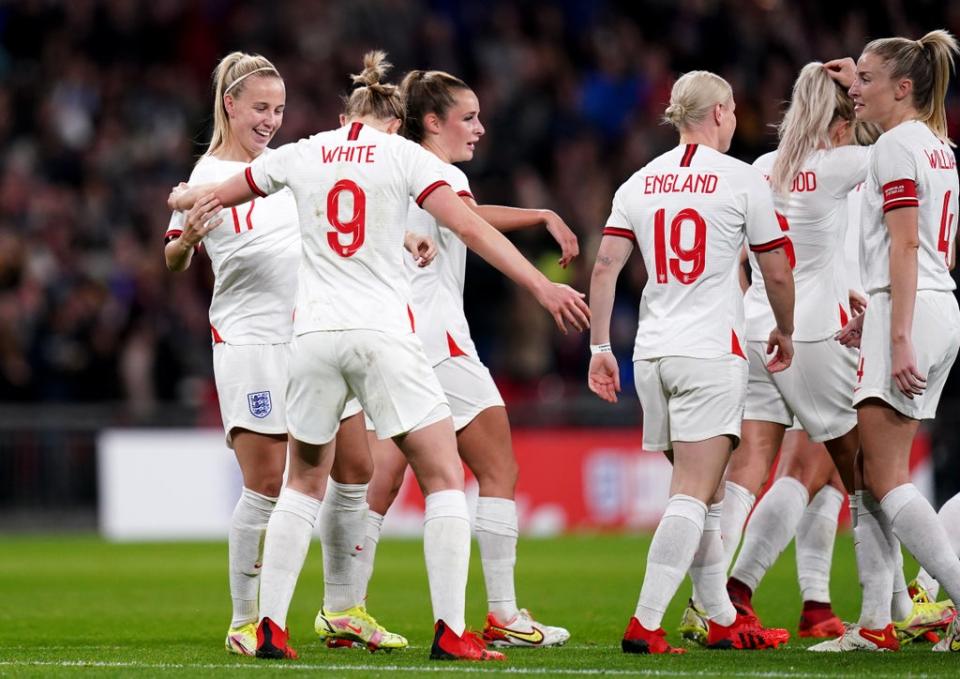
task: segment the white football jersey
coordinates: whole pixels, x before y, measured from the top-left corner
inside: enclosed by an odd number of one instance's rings
[[[298,209],[303,248],[294,325],[295,335],[318,331],[364,329],[407,334],[412,332],[409,310],[409,286],[403,260],[409,255],[403,248],[409,201],[412,196],[419,206],[434,189],[445,185],[442,161],[415,143],[358,123],[323,133],[283,146],[265,158],[258,158],[245,173],[252,191],[264,196],[288,186],[293,190]]]
[[[300,239],[296,206],[292,192],[284,191],[219,212],[223,222],[204,237],[203,246],[211,259],[215,282],[209,312],[213,341],[239,345],[287,343],[292,338],[292,318],[300,257]],[[244,162],[221,160],[205,154],[197,163],[190,176],[189,184],[219,183],[242,171],[248,165]],[[179,236],[183,229],[186,214],[178,211],[173,214],[166,233],[167,238]],[[261,157],[272,155],[272,150],[266,149]]]
[[[848,195],[847,204],[848,209],[847,216],[847,230],[844,245],[844,263],[847,279],[847,284],[849,288],[864,295],[864,288],[860,271],[861,212],[862,208],[864,182],[860,182]]]
[[[682,145],[654,159],[617,190],[604,234],[627,237],[638,244],[649,276],[641,298],[634,360],[674,356],[713,358],[733,354],[744,356],[741,346],[744,321],[743,303],[738,278],[739,257],[746,238],[752,249],[762,252],[785,246],[786,240],[779,227],[769,188],[760,173],[749,165],[704,145]]]
[[[773,195],[774,205],[781,219],[780,225],[791,242],[788,248],[795,281],[795,320],[794,341],[818,341],[830,337],[844,326],[849,317],[848,284],[845,266],[844,246],[848,216],[847,198],[851,190],[865,178],[870,152],[870,147],[844,146],[814,151],[809,155],[787,193]],[[747,338],[751,341],[765,341],[776,325],[756,256],[752,252],[748,255],[752,272],[752,283],[744,298],[747,325]],[[773,151],[755,160],[754,166],[768,178],[778,153]]]
[[[415,324],[415,331],[421,340],[431,365],[435,365],[450,357],[465,354],[476,357],[476,351],[464,312],[463,301],[467,248],[456,234],[441,224],[431,215],[411,200],[407,220],[407,230],[433,238],[438,248],[437,258],[427,267],[417,267],[411,256],[405,258],[411,284],[411,302]],[[463,172],[453,165],[445,164],[443,178],[458,195],[472,197],[467,178]]]
[[[919,241],[917,290],[953,291],[956,287],[947,265],[951,243],[956,233],[959,188],[955,155],[949,144],[937,137],[924,123],[914,120],[905,122],[886,132],[877,141],[865,184],[862,209],[861,272],[866,292],[871,293],[890,289],[889,262],[890,239],[884,216],[889,211],[901,207],[917,207]]]

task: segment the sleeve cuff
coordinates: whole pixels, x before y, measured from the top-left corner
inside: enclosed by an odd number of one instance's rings
[[[418,207],[421,207],[426,198],[437,189],[443,186],[449,186],[448,182],[443,180],[439,180],[426,187],[418,196],[416,200]]]
[[[787,245],[788,241],[787,237],[781,237],[766,243],[755,245],[751,244],[750,249],[752,252],[759,253],[769,252]]]
[[[262,198],[267,197],[267,193],[266,193],[259,188],[253,178],[252,169],[249,165],[244,172],[245,178],[249,187],[253,193]]]
[[[636,244],[636,236],[632,230],[625,229],[618,227],[608,226],[603,229],[603,236],[615,236],[625,238]]]

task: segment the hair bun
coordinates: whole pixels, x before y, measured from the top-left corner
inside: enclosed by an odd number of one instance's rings
[[[392,67],[392,64],[386,60],[386,52],[379,50],[375,50],[365,54],[363,60],[364,70],[359,74],[352,74],[351,79],[355,86],[362,87],[371,87],[380,84]]]

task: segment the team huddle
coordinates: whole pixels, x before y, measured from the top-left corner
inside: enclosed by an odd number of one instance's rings
[[[216,274],[210,316],[216,382],[227,443],[236,453],[245,484],[229,530],[229,568],[233,613],[226,639],[228,651],[265,658],[295,658],[285,620],[315,525],[319,524],[325,591],[314,629],[328,645],[390,650],[408,646],[367,612],[365,600],[383,520],[409,464],[425,497],[424,550],[434,622],[433,659],[504,660],[499,648],[562,646],[570,637],[566,629],[541,623],[517,603],[514,581],[518,530],[514,490],[518,473],[504,402],[473,344],[462,304],[468,247],[532,294],[564,331],[591,329],[590,390],[614,402],[621,383],[609,336],[617,276],[637,245],[647,272],[633,357],[635,383],[644,413],[643,447],[666,452],[674,467],[667,508],[651,543],[639,602],[621,643],[627,653],[684,653],[666,642],[662,616],[687,573],[695,586],[680,631],[708,648],[761,649],[781,646],[791,634],[762,626],[749,601],[764,573],[796,534],[804,605],[800,636],[831,637],[810,650],[897,650],[901,640],[943,633],[934,650],[960,650],[960,631],[951,602],[936,602],[938,590],[960,597],[960,546],[907,477],[909,450],[920,420],[931,418],[960,344],[960,317],[951,276],[959,186],[943,104],[956,42],[950,34],[936,30],[918,41],[893,38],[867,44],[858,63],[845,59],[804,67],[780,130],[781,146],[751,166],[727,155],[736,126],[734,95],[727,81],[705,70],[688,73],[675,82],[664,118],[679,131],[680,145],[650,162],[617,190],[597,255],[587,304],[582,293],[544,278],[501,233],[543,225],[561,246],[561,267],[580,254],[576,236],[553,212],[477,204],[457,163],[470,160],[483,133],[476,94],[462,80],[441,71],[411,71],[398,87],[382,82],[389,67],[382,52],[367,54],[337,128],[272,150],[267,146],[282,123],[286,92],[279,72],[263,57],[233,52],[215,69],[214,136],[188,181],[171,192],[165,255],[170,270],[184,270],[202,243]],[[837,517],[844,493],[850,496],[863,601],[859,624],[844,626],[829,607],[829,570]],[[481,635],[466,630],[465,597],[471,538],[462,462],[476,475],[480,490],[474,522],[488,598],[488,615]],[[848,280],[843,244],[856,206],[864,289]],[[729,581],[727,575],[748,514],[782,444],[781,476],[757,506]],[[925,569],[909,591],[902,570],[901,540]]]

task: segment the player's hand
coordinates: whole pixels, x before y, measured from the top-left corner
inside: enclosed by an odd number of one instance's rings
[[[167,200],[168,208],[172,210],[181,210],[179,200],[190,187],[186,182],[180,182],[178,185],[172,188]]]
[[[577,236],[557,214],[550,210],[545,211],[544,221],[548,232],[561,247],[561,256],[558,262],[562,268],[566,268],[573,258],[579,255],[579,246]]]
[[[423,235],[407,231],[404,238],[404,246],[412,256],[417,266],[421,268],[425,267],[433,261],[438,253],[438,249],[435,242],[430,237]]]
[[[781,332],[777,327],[770,334],[767,345],[766,354],[771,357],[767,364],[767,368],[770,373],[775,373],[780,372],[786,369],[791,365],[794,352],[792,336]]]
[[[850,289],[848,292],[849,300],[849,304],[851,311],[854,316],[861,315],[865,312],[867,305],[867,298],[854,289]]]
[[[207,234],[222,223],[224,219],[217,214],[222,208],[220,202],[213,193],[198,199],[195,204],[187,213],[183,231],[179,238],[184,244],[192,248],[196,247],[200,244]]]
[[[588,385],[590,390],[602,399],[611,403],[617,403],[617,393],[621,391],[619,376],[619,370],[617,360],[611,352],[604,352],[593,355],[589,364],[588,379]]]
[[[864,315],[865,314],[861,313],[853,318],[835,335],[835,339],[843,346],[851,348],[859,348],[861,340]]]
[[[846,57],[845,58],[837,59],[826,62],[823,67],[831,78],[841,86],[846,89],[850,88],[856,77],[856,64],[852,58]]]
[[[582,331],[589,328],[590,310],[584,299],[586,295],[564,284],[558,284],[549,282],[537,292],[537,298],[540,304],[550,312],[561,332],[567,334],[566,324],[569,323],[576,331]]]
[[[926,378],[920,374],[916,364],[915,353],[910,339],[900,341],[894,341],[892,345],[892,374],[895,384],[902,393],[912,400],[916,396],[922,395],[926,387]]]

